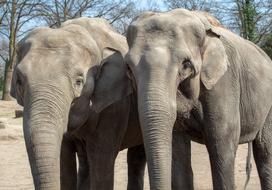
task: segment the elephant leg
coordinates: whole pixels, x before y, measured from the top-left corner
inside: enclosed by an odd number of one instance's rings
[[[144,177],[146,161],[144,145],[143,144],[128,149],[127,155],[128,173],[128,183],[127,190],[143,190],[144,184]]]
[[[173,149],[172,154],[172,189],[175,190],[185,189],[188,190],[192,190],[194,189],[193,184],[193,173],[191,165],[191,142],[189,138],[183,132],[173,130],[173,138],[172,145]]]
[[[205,138],[207,150],[208,150],[211,166],[212,173],[213,185],[214,190],[235,190],[234,175],[234,167],[235,157],[238,145],[239,139],[239,131],[236,130],[240,127],[229,126],[228,124],[216,125],[211,124],[205,128],[209,128],[206,132],[206,138]]]
[[[172,189],[175,190],[184,189],[193,190],[193,174],[191,164],[191,144],[190,139],[181,132],[176,131],[173,133],[173,137],[172,168]],[[128,155],[127,159],[128,163],[128,190],[139,190],[143,189],[144,173],[146,159],[143,144],[135,147],[128,149]]]
[[[80,190],[89,190],[90,185],[89,180],[89,167],[86,150],[85,145],[79,142],[76,146],[77,146],[77,150],[78,164],[79,164],[78,168],[78,172],[77,179],[78,177],[77,184],[77,189]]]
[[[113,190],[114,180],[114,166],[115,160],[121,146],[123,138],[127,129],[128,117],[129,119],[130,106],[128,106],[130,102],[129,98],[124,99],[126,100],[121,100],[117,103],[109,106],[104,110],[100,113],[99,118],[95,127],[94,131],[88,137],[86,141],[86,147],[89,166],[90,180],[90,189],[95,190]]]
[[[254,157],[260,179],[262,190],[272,190],[272,109],[271,109],[267,117],[264,125],[262,130],[259,133],[256,138],[253,142],[253,149]]]
[[[112,147],[105,142],[98,141],[96,140],[97,145],[87,145],[88,151],[88,158],[90,177],[90,189],[92,189],[97,190],[95,189],[104,190],[113,190],[114,178],[114,167],[115,159],[117,154],[116,151],[113,151]]]
[[[209,154],[212,172],[213,185],[214,189],[215,190],[233,190],[235,189],[234,178],[234,165],[236,150],[235,151],[231,148],[235,145],[234,144],[230,145],[226,143],[221,142],[217,144],[213,144],[217,147],[209,147],[212,146],[211,143],[208,147],[207,145]],[[235,149],[237,149],[236,146]]]
[[[76,158],[76,151],[75,147],[74,142],[70,136],[66,134],[63,137],[61,148],[61,165],[60,163],[61,169],[61,189],[64,190],[76,190],[77,188],[77,177]]]

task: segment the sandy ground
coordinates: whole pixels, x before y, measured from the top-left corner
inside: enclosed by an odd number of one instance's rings
[[[23,109],[14,102],[8,102],[0,101],[0,190],[30,190],[34,189],[29,165],[24,142],[22,130],[22,118],[14,119],[14,109]],[[195,190],[207,190],[212,189],[211,173],[210,170],[209,161],[206,149],[203,145],[192,143],[192,161],[194,173]],[[115,190],[126,190],[127,178],[126,151],[121,151],[118,156],[115,167]],[[236,186],[238,190],[242,189],[246,178],[245,171],[245,166],[247,151],[247,145],[240,145],[237,154],[235,169],[235,174]],[[248,190],[256,190],[260,189],[259,179],[256,170],[255,163],[253,163],[253,168],[249,185]],[[145,190],[149,190],[148,176],[146,173],[145,182]]]

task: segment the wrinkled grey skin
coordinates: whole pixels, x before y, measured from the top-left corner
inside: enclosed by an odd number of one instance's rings
[[[125,38],[115,32],[105,20],[101,19],[79,18],[64,23],[60,29],[38,28],[29,33],[18,45],[18,55],[12,81],[11,95],[17,99],[18,103],[24,107],[23,125],[25,140],[35,186],[35,189],[49,189],[51,190],[60,189],[60,163],[61,147],[65,150],[70,146],[66,144],[61,145],[63,135],[67,130],[68,118],[69,112],[71,107],[70,117],[72,121],[70,125],[81,125],[88,117],[90,107],[90,103],[97,114],[106,107],[128,96],[131,92],[128,80],[124,80],[126,73],[126,66],[123,61],[123,56],[127,51],[127,47]],[[113,80],[111,76],[117,76]],[[120,87],[116,84],[122,84]]]
[[[190,138],[186,136],[183,132],[179,131],[175,131],[173,134],[173,138],[172,167],[172,190],[178,190],[182,189],[189,190],[194,190],[193,183],[193,174],[191,166],[191,149]],[[127,190],[143,190],[144,180],[144,174],[146,162],[145,150],[143,144],[128,149],[127,155],[128,171],[128,185]]]
[[[124,63],[123,56],[128,50],[125,38],[114,32],[108,24],[102,19],[93,19],[81,18],[65,22],[62,27],[58,29],[40,28],[36,29],[20,42],[18,49],[18,58],[13,77],[11,93],[24,108],[24,133],[35,189],[62,189],[66,190],[73,189],[103,189],[108,190],[113,188],[113,168],[116,155],[120,150],[142,144],[142,139],[138,119],[138,114],[135,94],[133,94],[129,78],[127,76],[127,67]],[[128,153],[129,175],[128,189],[143,189],[143,180],[144,162],[138,169],[139,158],[143,153],[143,147],[138,150],[133,149]],[[189,159],[180,161],[187,157],[179,153],[176,158],[181,165],[175,167],[185,171],[192,173]],[[173,184],[177,187],[192,186],[192,175],[181,175],[185,178],[180,178]],[[190,151],[187,144],[177,146],[183,152]],[[77,153],[79,164],[79,169],[77,174],[75,152]],[[187,139],[182,136],[178,139]],[[175,176],[179,177],[180,172]],[[183,158],[178,158],[179,154]]]
[[[216,19],[204,13],[198,12],[192,12],[182,9],[178,9],[163,13],[146,12],[137,17],[128,28],[127,39],[129,46],[129,51],[126,58],[133,75],[138,94],[138,105],[139,117],[143,133],[143,137],[146,150],[151,190],[166,190],[171,189],[171,152],[172,130],[176,118],[187,124],[186,130],[193,140],[206,145],[210,158],[214,189],[234,189],[234,160],[238,144],[253,141],[253,151],[260,178],[262,189],[272,189],[272,113],[271,109],[272,101],[272,63],[268,56],[258,47],[252,43],[239,37],[220,26]],[[182,117],[177,116],[177,105],[184,107]]]
[[[79,154],[79,168],[81,169],[79,177],[79,184],[78,189],[103,189],[107,190],[113,189],[114,162],[119,151],[125,148],[132,147],[141,144],[142,139],[137,114],[137,105],[132,94],[108,106],[99,113],[97,113],[93,110],[89,110],[89,117],[86,123],[82,126],[80,126],[73,130],[69,131],[66,135],[74,140],[75,144],[81,144],[81,148],[86,154]],[[73,165],[68,158],[62,163],[65,165]],[[70,189],[69,185],[65,185],[66,189]],[[69,180],[63,179],[64,182]],[[133,158],[134,161],[137,158]],[[77,151],[76,149],[73,154]],[[124,72],[125,76],[126,72]],[[127,79],[129,83],[128,77]]]
[[[89,184],[91,189],[108,190],[113,189],[114,162],[119,151],[129,147],[127,160],[128,166],[128,190],[142,190],[145,165],[145,155],[142,143],[142,137],[138,119],[137,100],[134,92],[131,95],[117,102],[112,104],[104,109],[99,114],[90,109],[88,120],[86,124],[68,132],[65,136],[72,138],[76,145],[76,148],[67,148],[69,153],[66,159],[62,159],[63,168],[67,171],[63,173],[75,173],[75,162],[69,158],[75,158],[75,152],[77,152],[79,159],[78,189],[89,189]],[[172,189],[193,189],[193,180],[190,156],[190,140],[179,130],[181,127],[178,122],[172,137],[174,137],[173,144],[173,168]],[[71,189],[71,183],[76,184],[76,181],[70,179],[77,179],[73,175],[67,176],[61,180],[68,183],[63,185],[64,189]]]

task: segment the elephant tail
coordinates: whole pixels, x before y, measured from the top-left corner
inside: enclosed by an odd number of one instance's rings
[[[247,176],[246,181],[244,186],[244,190],[248,189],[247,188],[248,183],[249,183],[251,171],[252,169],[251,159],[252,153],[252,142],[248,142],[248,151],[246,165],[246,172]]]

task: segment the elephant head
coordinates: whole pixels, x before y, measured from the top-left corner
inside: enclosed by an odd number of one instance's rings
[[[101,111],[105,107],[120,99],[130,93],[130,89],[127,80],[125,80],[127,68],[123,61],[123,56],[126,51],[126,43],[125,38],[114,32],[112,28],[102,19],[80,18],[65,22],[63,26],[57,29],[43,28],[38,28],[29,33],[18,45],[17,52],[17,63],[14,70],[11,91],[11,95],[16,98],[18,103],[24,107],[23,126],[25,141],[35,186],[35,189],[60,189],[60,151],[62,138],[67,129],[68,119],[72,120],[70,124],[75,126],[84,123],[88,115],[88,110],[91,103],[97,112]],[[118,86],[119,83],[124,83],[124,85]],[[104,99],[100,98],[103,94]]]
[[[204,13],[198,12],[193,12],[182,9],[178,9],[163,13],[157,13],[149,12],[141,14],[130,24],[127,34],[127,39],[129,47],[129,51],[125,59],[128,64],[131,71],[131,76],[134,80],[138,95],[138,109],[145,147],[147,157],[151,189],[171,189],[171,161],[172,131],[174,123],[176,119],[177,107],[177,91],[181,92],[186,98],[193,101],[198,99],[202,87],[207,90],[211,89],[224,74],[227,70],[228,62],[225,50],[220,38],[220,34],[216,29],[220,24],[216,19]]]

